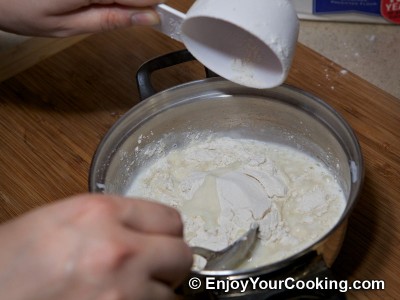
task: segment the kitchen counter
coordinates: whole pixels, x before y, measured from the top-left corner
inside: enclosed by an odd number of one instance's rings
[[[348,23],[340,22],[311,21],[301,20],[299,39],[300,42],[340,65],[347,70],[359,76],[396,97],[400,99],[400,70],[397,66],[400,55],[400,26],[393,25]],[[0,61],[7,59],[3,56],[11,57],[11,63],[19,67],[18,72],[56,53],[81,40],[80,38],[57,40],[46,39],[42,38],[34,42],[27,37],[0,32]],[[8,64],[4,67],[0,62],[0,81],[2,80],[1,71],[2,67],[12,68]],[[17,57],[21,51],[21,58]],[[7,72],[13,74],[12,70]],[[28,59],[29,55],[33,57]]]
[[[400,59],[400,26],[396,25],[368,24],[310,21],[301,21],[301,25],[299,41],[348,70],[400,99],[400,69],[397,64]]]
[[[134,74],[138,67],[146,60],[165,53],[182,49],[181,45],[156,32],[146,28],[132,28],[91,36],[48,58],[39,62],[32,67],[0,83],[0,179],[0,223],[35,208],[73,194],[87,192],[87,180],[91,159],[100,140],[116,120],[138,102],[138,92],[135,85]],[[354,74],[349,65],[340,65],[299,43],[294,62],[287,83],[302,89],[319,97],[335,108],[347,120],[354,130],[362,146],[366,168],[364,189],[348,223],[348,231],[341,251],[332,269],[339,278],[352,281],[377,279],[386,281],[386,288],[382,291],[350,291],[347,299],[400,299],[398,276],[400,272],[400,201],[400,118],[400,103],[397,95],[399,86],[386,87],[387,92]],[[185,65],[179,68],[175,67],[155,75],[154,81],[157,88],[161,89],[203,77],[202,66]],[[307,30],[313,30],[305,25],[302,30],[300,41],[307,39]],[[182,5],[187,1],[174,1]],[[376,32],[376,43],[380,39]],[[396,59],[390,64],[396,66]],[[361,58],[363,52],[357,50]],[[316,26],[332,26],[320,24]]]

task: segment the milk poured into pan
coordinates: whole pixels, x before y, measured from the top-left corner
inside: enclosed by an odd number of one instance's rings
[[[149,198],[174,207],[181,212],[185,226],[185,239],[191,246],[200,246],[216,250],[222,249],[230,244],[246,231],[252,222],[257,222],[260,226],[259,239],[251,256],[240,268],[250,268],[264,265],[282,260],[300,251],[314,243],[331,229],[337,222],[342,214],[346,204],[345,195],[335,178],[325,166],[311,157],[295,149],[280,145],[253,140],[224,138],[211,138],[205,141],[194,141],[184,147],[171,151],[164,157],[157,160],[136,177],[127,191],[127,195]]]

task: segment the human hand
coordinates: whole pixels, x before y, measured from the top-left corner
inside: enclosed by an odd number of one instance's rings
[[[0,298],[11,300],[39,300],[134,299],[174,299],[173,289],[188,275],[192,262],[192,253],[182,238],[183,226],[178,213],[171,208],[144,200],[126,199],[114,196],[94,195],[81,195],[33,211],[12,221],[0,226]]]
[[[10,1],[0,0],[0,29],[24,35],[39,36],[47,36],[62,37],[85,33],[97,32],[135,25],[156,25],[159,21],[159,17],[151,7],[164,0],[49,0],[14,0]]]

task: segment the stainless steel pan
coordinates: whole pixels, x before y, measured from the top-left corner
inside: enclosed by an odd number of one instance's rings
[[[187,133],[195,131],[204,136],[213,133],[235,137],[243,137],[283,144],[299,149],[318,159],[331,169],[337,177],[347,197],[347,205],[343,214],[335,226],[324,236],[306,249],[281,261],[250,270],[208,271],[193,272],[192,276],[196,276],[204,281],[209,277],[224,279],[243,279],[260,276],[264,279],[295,278],[313,278],[317,276],[331,278],[330,267],[338,254],[345,234],[346,223],[362,187],[364,170],[362,154],[357,138],[348,124],[335,110],[322,100],[295,88],[285,85],[273,89],[261,90],[248,88],[231,83],[221,78],[209,78],[187,83],[156,93],[150,83],[151,72],[184,61],[193,59],[186,50],[155,59],[143,65],[137,75],[137,81],[140,92],[144,100],[126,113],[109,131],[100,144],[93,159],[90,174],[89,186],[91,192],[124,194],[132,179],[139,170],[146,167],[153,159],[189,142]],[[296,291],[264,291],[250,290],[243,293],[236,291],[224,292],[189,289],[186,281],[179,291],[189,297],[197,296],[203,299],[243,298],[248,299],[276,299],[274,297],[285,297]],[[139,155],[135,148],[155,143],[168,135],[164,152],[154,156]],[[297,291],[300,295],[306,293],[326,300],[331,291]]]

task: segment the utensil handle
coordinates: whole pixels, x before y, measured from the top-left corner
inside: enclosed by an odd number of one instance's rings
[[[191,61],[196,60],[188,50],[184,49],[179,51],[174,52],[157,57],[146,62],[139,68],[136,74],[136,80],[137,86],[139,91],[140,101],[144,100],[157,93],[157,92],[151,83],[151,76],[153,72],[159,70],[183,63]],[[206,78],[219,76],[205,67]]]

